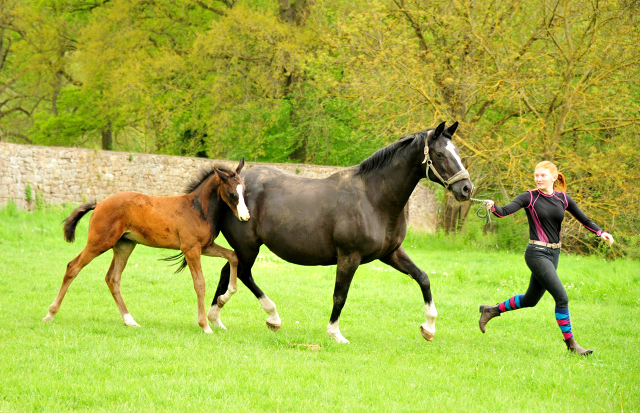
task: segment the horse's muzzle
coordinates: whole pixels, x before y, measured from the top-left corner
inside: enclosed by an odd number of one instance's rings
[[[449,189],[453,194],[457,201],[461,202],[466,201],[470,199],[472,195],[474,187],[473,183],[469,179],[465,179],[455,183],[451,185]]]

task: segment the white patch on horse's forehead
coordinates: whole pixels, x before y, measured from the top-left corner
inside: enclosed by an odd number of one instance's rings
[[[461,159],[456,152],[456,148],[454,144],[450,141],[448,143],[447,141],[446,149],[451,153],[458,163],[461,169],[461,170],[465,170],[465,169],[462,163]]]
[[[237,207],[238,217],[239,218],[245,221],[249,219],[249,212],[244,200],[243,186],[241,184],[237,185],[236,189],[238,196],[238,203]]]

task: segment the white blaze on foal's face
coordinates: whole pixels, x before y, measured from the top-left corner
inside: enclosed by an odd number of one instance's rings
[[[249,220],[250,216],[249,212],[244,200],[243,186],[241,185],[237,185],[238,203],[237,207],[238,215],[239,219],[245,221]]]
[[[446,149],[452,154],[454,158],[457,162],[460,168],[460,170],[465,170],[460,157],[459,156],[456,152],[456,148],[454,144],[450,141],[448,143],[447,141]]]

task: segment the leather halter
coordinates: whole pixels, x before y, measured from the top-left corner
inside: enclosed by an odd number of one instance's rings
[[[440,181],[445,188],[448,189],[450,185],[461,180],[470,178],[469,172],[464,168],[447,180],[444,180],[438,172],[437,172],[429,155],[429,149],[427,140],[425,139],[424,153],[425,157],[424,161],[421,163],[425,164],[426,163],[428,167]]]

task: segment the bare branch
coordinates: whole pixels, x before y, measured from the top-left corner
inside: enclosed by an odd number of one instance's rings
[[[615,118],[602,118],[593,120],[571,128],[565,129],[560,133],[563,135],[575,131],[596,131],[617,129],[631,125],[640,123],[640,117],[636,118],[625,119]],[[610,121],[621,122],[615,125],[590,128],[585,128],[585,126],[595,123],[605,122]]]
[[[29,144],[33,144],[33,142],[31,139],[24,135],[19,133],[11,132],[4,132],[3,135],[9,137],[15,137],[23,140],[27,143]]]
[[[204,3],[201,1],[198,0],[194,2],[196,3],[196,4],[205,9],[221,16],[226,16],[226,12],[225,12],[209,6]],[[230,8],[232,7],[231,5]]]
[[[425,39],[423,30],[420,25],[413,17],[405,7],[403,0],[393,0],[398,7],[398,11],[405,15],[405,16],[413,28],[417,38],[420,44],[421,51],[428,51],[429,48]]]

